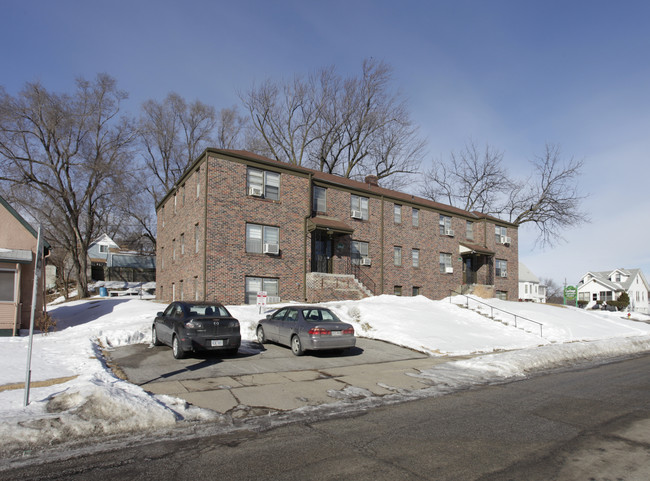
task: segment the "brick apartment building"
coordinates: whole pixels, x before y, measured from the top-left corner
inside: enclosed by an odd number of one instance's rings
[[[216,300],[229,304],[256,303],[258,291],[265,291],[270,299],[314,302],[323,300],[354,299],[373,294],[423,295],[433,299],[445,298],[453,290],[471,291],[483,296],[516,299],[518,294],[518,231],[516,225],[485,215],[465,211],[404,193],[379,187],[372,176],[361,182],[272,160],[244,151],[208,149],[193,164],[157,207],[158,227],[157,250],[157,297],[166,301],[183,299]]]

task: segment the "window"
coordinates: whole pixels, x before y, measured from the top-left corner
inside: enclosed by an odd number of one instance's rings
[[[420,287],[418,286],[413,286],[412,289],[412,296],[416,296],[420,295]]]
[[[503,291],[497,290],[495,296],[497,299],[506,301],[508,296],[507,293],[507,291]]]
[[[420,253],[419,249],[412,249],[412,266],[417,268],[418,266],[419,268],[419,253]]]
[[[394,286],[394,295],[398,296],[402,296],[402,286]]]
[[[359,265],[361,259],[369,259],[369,243],[360,241],[351,241],[351,260],[352,264]]]
[[[193,300],[198,301],[199,299],[198,280],[198,276],[195,276],[193,279],[194,291],[195,295]]]
[[[181,190],[181,205],[184,206],[185,204],[185,185],[182,185]]]
[[[248,195],[274,200],[279,200],[280,178],[280,174],[278,173],[249,168],[247,174],[247,185]]]
[[[440,273],[453,273],[452,260],[452,255],[449,253],[440,253]]]
[[[452,219],[450,216],[442,215],[441,213],[439,221],[439,230],[441,235],[453,236],[454,234],[452,227]]]
[[[313,191],[313,211],[319,213],[327,213],[326,196],[326,189],[322,187],[314,186]]]
[[[102,253],[107,253],[108,251],[108,245],[99,244],[99,252]]]
[[[184,299],[184,295],[183,284],[184,286],[183,280],[180,280],[179,285],[179,292],[180,300],[183,301]]]
[[[369,200],[368,198],[355,195],[351,195],[351,217],[364,220],[368,220],[369,216]]]
[[[497,244],[501,244],[505,243],[504,239],[507,235],[507,229],[504,227],[499,226],[495,226],[495,240]]]
[[[175,192],[173,198],[174,214],[178,213],[177,212],[177,196]]]
[[[501,260],[497,259],[495,262],[495,273],[496,277],[507,277],[507,261],[505,260]]]
[[[0,302],[15,302],[15,289],[16,271],[10,270],[0,270]]]
[[[268,297],[275,297],[279,296],[279,280],[276,278],[246,277],[245,284],[245,304],[257,304],[257,293],[262,291],[266,292]]]
[[[161,208],[161,215],[162,227],[166,226],[165,225],[165,210],[163,205]]]
[[[402,248],[399,246],[394,246],[394,265],[397,266],[401,266],[402,264]]]
[[[172,260],[175,260],[176,258],[176,242],[174,238],[172,241]]]
[[[199,252],[200,240],[200,234],[199,223],[195,224],[195,253],[197,253]]]
[[[412,209],[412,226],[415,227],[419,227],[419,209],[413,208]]]
[[[161,247],[160,256],[160,260],[161,270],[165,269],[164,268],[165,260],[164,253],[165,255],[164,247]]]
[[[200,167],[196,172],[196,198],[199,199],[200,197],[200,183],[201,185],[200,178]]]
[[[402,206],[398,204],[394,204],[394,220],[395,224],[401,224],[401,216]]]
[[[184,233],[181,233],[180,238],[180,245],[181,255],[182,257],[185,253],[185,238]]]
[[[471,240],[475,239],[474,238],[474,230],[473,232],[474,223],[471,221],[466,221],[466,239]]]
[[[265,244],[279,246],[279,228],[275,227],[252,224],[246,224],[246,252],[251,253],[264,253],[265,248]]]

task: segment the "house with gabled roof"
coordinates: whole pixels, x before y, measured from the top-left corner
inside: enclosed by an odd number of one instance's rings
[[[519,299],[523,301],[546,303],[546,286],[540,283],[539,278],[524,264],[520,260],[519,265]]]
[[[641,269],[630,269],[618,268],[611,271],[590,271],[583,275],[577,286],[579,301],[587,301],[589,306],[599,302],[604,303],[615,300],[624,292],[628,294],[630,301],[629,310],[644,313],[650,313],[650,287]]]
[[[36,261],[40,256],[40,265],[44,267],[44,261],[50,250],[50,246],[47,242],[43,242],[43,249],[38,253],[37,248],[37,232],[5,199],[0,196],[0,248],[0,336],[18,335],[20,330],[29,328],[30,324]],[[45,293],[45,273],[43,269],[37,286],[35,312],[35,320],[46,314]]]
[[[155,256],[141,254],[120,247],[111,237],[104,233],[103,235],[91,243],[88,249],[88,255],[91,272],[89,277],[94,281],[113,281],[146,282],[155,281]]]
[[[228,304],[255,303],[261,298],[285,301],[317,302],[329,300],[357,299],[369,295],[389,294],[411,296],[423,295],[433,299],[441,299],[461,290],[488,297],[516,300],[518,296],[518,226],[498,218],[465,210],[380,186],[377,177],[369,176],[360,181],[274,160],[244,151],[207,148],[190,166],[157,206],[157,297],[161,300],[217,300]]]

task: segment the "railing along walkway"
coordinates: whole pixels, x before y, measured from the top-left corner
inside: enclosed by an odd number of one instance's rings
[[[470,297],[464,294],[451,290],[450,293],[454,295],[462,296],[466,298],[466,306],[469,310],[469,302],[470,300],[479,304],[487,305],[490,309],[490,318],[494,320],[495,319],[494,314],[495,310],[502,312],[514,317],[514,327],[518,328],[517,320],[519,319],[525,321],[538,325],[540,330],[540,337],[543,337],[543,324],[537,321],[524,317],[494,306],[486,302],[480,301],[474,298],[470,298]],[[454,303],[453,302],[450,296],[450,303]]]

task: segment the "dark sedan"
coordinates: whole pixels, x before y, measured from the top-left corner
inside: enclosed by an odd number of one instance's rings
[[[228,354],[232,355],[236,354],[241,343],[240,326],[239,321],[233,317],[224,306],[218,303],[200,302],[173,302],[164,311],[158,313],[152,326],[152,344],[157,345],[171,345],[173,354],[176,359],[182,359],[188,352],[206,350],[223,351]]]
[[[273,341],[290,347],[294,355],[300,356],[307,350],[322,350],[345,349],[354,347],[356,342],[353,326],[340,320],[333,312],[326,308],[311,306],[289,306],[278,310],[259,321],[256,331],[258,342],[263,343],[267,341]]]

